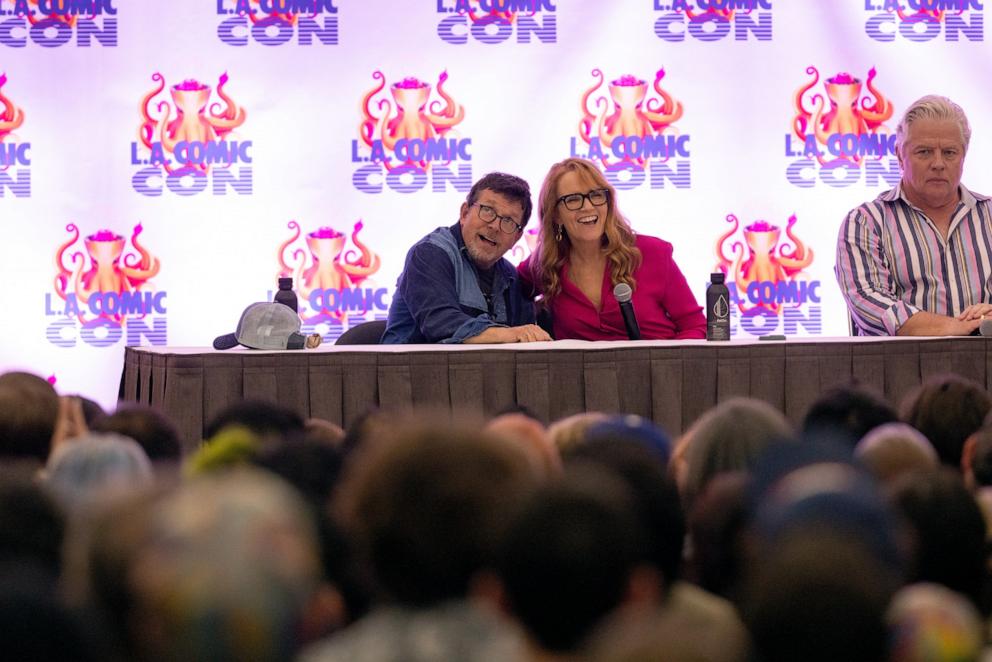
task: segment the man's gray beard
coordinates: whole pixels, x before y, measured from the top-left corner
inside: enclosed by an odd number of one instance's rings
[[[480,269],[486,270],[494,266],[496,262],[498,262],[501,255],[490,265],[484,264],[489,262],[488,260],[481,257],[477,249],[471,246],[466,246],[467,251],[475,266]]]

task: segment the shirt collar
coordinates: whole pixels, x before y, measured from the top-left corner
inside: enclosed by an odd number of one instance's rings
[[[972,192],[962,184],[958,184],[961,196],[961,202],[967,207],[969,211],[973,211],[978,203],[992,200],[992,196],[988,196]],[[878,196],[878,200],[884,202],[894,202],[901,200],[912,207],[912,204],[904,194],[901,180],[894,188]]]

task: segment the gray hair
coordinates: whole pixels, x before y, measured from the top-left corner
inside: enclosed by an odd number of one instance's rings
[[[896,152],[900,154],[911,125],[918,119],[947,120],[954,120],[958,125],[961,133],[964,150],[966,154],[971,136],[971,128],[965,113],[961,107],[946,97],[937,95],[926,95],[912,103],[900,120],[896,128]]]
[[[153,478],[152,468],[146,453],[133,439],[113,433],[90,433],[70,441],[54,452],[47,465],[47,484],[59,498],[72,507],[89,505],[93,502],[112,493],[140,489],[151,485]]]

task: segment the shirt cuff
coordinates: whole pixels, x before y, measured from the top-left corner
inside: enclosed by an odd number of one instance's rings
[[[462,343],[468,339],[478,335],[487,329],[494,326],[504,326],[499,324],[495,324],[486,314],[485,315],[470,319],[457,328],[452,336],[441,341],[441,343],[450,344]]]
[[[922,310],[905,302],[900,301],[893,304],[882,316],[882,321],[888,335],[893,336],[897,335],[898,330],[914,315]]]

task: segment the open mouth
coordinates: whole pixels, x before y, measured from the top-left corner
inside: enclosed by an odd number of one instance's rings
[[[581,225],[593,225],[598,222],[598,215],[589,215],[591,216],[586,216],[576,219],[576,222]]]
[[[497,247],[497,242],[483,235],[479,234],[478,236],[480,240],[484,243],[493,247]]]

